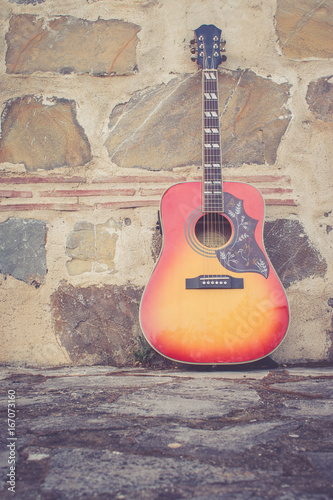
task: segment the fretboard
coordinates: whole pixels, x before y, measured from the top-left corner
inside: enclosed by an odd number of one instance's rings
[[[218,97],[218,74],[217,70],[202,70],[203,80],[202,86],[203,92],[203,204],[202,208],[203,212],[224,212],[223,188],[221,159],[220,142],[219,112]]]

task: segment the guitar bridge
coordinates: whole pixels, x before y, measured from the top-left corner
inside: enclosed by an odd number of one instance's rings
[[[237,278],[227,275],[201,275],[193,278],[186,279],[186,289],[244,289],[244,282],[243,278]]]

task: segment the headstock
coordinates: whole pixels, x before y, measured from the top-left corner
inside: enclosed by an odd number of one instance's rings
[[[220,52],[225,52],[224,44],[227,42],[221,38],[222,31],[213,25],[201,25],[195,32],[195,39],[191,40],[190,44],[191,46],[192,60],[197,62],[203,69],[216,69],[220,63],[225,61],[228,58]]]

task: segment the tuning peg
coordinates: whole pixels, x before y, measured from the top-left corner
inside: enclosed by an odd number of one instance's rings
[[[191,59],[194,63],[197,59],[198,58],[194,55],[193,56],[192,54]]]
[[[221,58],[222,62],[225,62],[227,60],[227,56],[226,55],[222,55]]]
[[[223,47],[221,48],[220,49],[221,52],[225,52],[227,50]]]
[[[193,47],[190,49],[191,54],[192,53],[193,54],[197,52],[197,48]]]
[[[220,47],[224,47],[226,44],[226,40],[225,39],[221,39],[220,42]]]
[[[190,39],[190,45],[192,45],[196,44],[196,39],[192,39],[191,41]]]

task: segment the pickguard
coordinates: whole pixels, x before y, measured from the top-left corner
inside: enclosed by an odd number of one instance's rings
[[[224,194],[225,214],[230,220],[234,229],[234,233],[232,239],[226,246],[221,249],[216,250],[216,255],[221,264],[228,270],[236,272],[251,272],[258,273],[268,278],[270,268],[267,258],[257,243],[255,237],[255,230],[259,220],[251,218],[245,211],[243,205],[243,201],[234,196],[226,192]]]

